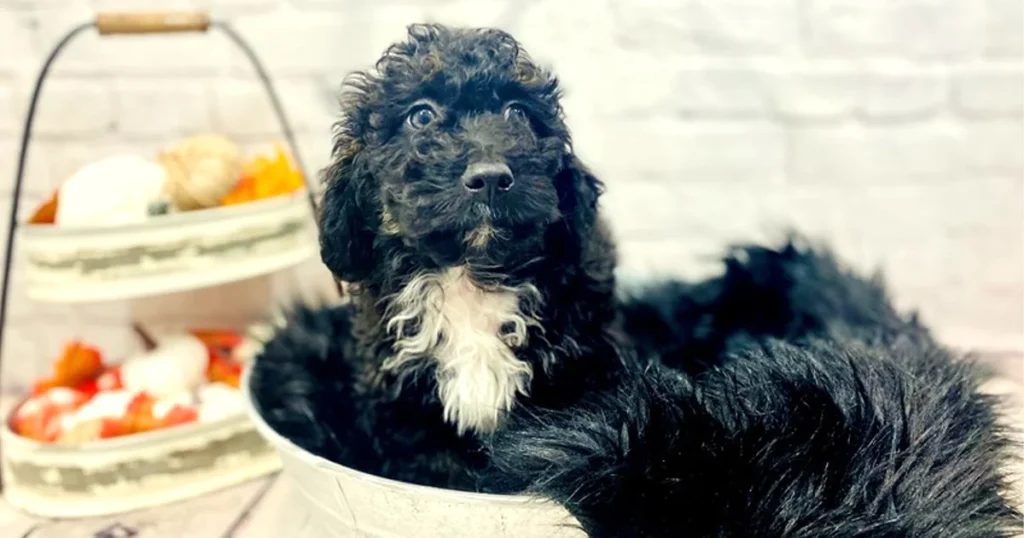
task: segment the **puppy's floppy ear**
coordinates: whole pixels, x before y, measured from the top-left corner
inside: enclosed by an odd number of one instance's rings
[[[335,148],[335,162],[323,172],[327,187],[319,210],[320,234],[320,250],[322,261],[339,280],[357,282],[367,279],[373,268],[373,244],[379,225],[379,206],[372,176],[359,159],[359,144],[353,139],[345,138],[338,141]]]
[[[565,157],[562,171],[556,177],[556,187],[558,192],[560,209],[569,227],[574,240],[578,241],[581,246],[588,240],[596,223],[598,207],[598,199],[604,190],[604,185],[574,154],[568,153]]]

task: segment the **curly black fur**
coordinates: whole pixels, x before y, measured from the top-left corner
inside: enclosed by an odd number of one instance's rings
[[[930,333],[914,315],[902,315],[895,310],[880,274],[864,279],[839,263],[828,248],[810,243],[806,238],[793,234],[780,248],[748,244],[732,246],[724,260],[725,270],[721,276],[694,283],[675,280],[658,282],[624,294],[622,309],[624,327],[641,355],[655,355],[667,365],[695,374],[718,363],[729,350],[766,337],[796,342],[810,337],[827,338],[852,338],[885,343],[897,337],[931,340]]]
[[[1001,471],[1007,460],[1006,442],[995,421],[993,401],[976,393],[977,383],[970,364],[954,362],[938,347],[923,348],[909,340],[877,347],[856,341],[818,341],[798,346],[774,340],[741,352],[734,360],[693,380],[660,366],[630,377],[619,390],[595,395],[575,409],[521,414],[497,434],[492,445],[492,490],[529,491],[563,502],[592,538],[729,537],[845,538],[916,537],[998,538],[1020,529],[1020,517],[1000,495],[1006,486]]]
[[[352,305],[338,312],[300,312],[256,360],[254,394],[272,426],[311,451],[365,471],[419,483],[463,487],[448,480],[453,452],[472,460],[473,438],[448,425],[437,382],[443,375],[429,349],[395,366],[388,363],[396,354],[396,320],[415,336],[427,323],[421,313],[402,311],[409,303],[447,301],[448,297],[403,296],[417,280],[459,268],[475,291],[525,290],[518,307],[536,321],[513,347],[515,359],[529,366],[529,383],[516,400],[547,407],[564,406],[590,390],[610,386],[619,356],[613,331],[615,250],[608,230],[599,221],[597,201],[603,185],[573,153],[570,135],[562,116],[557,79],[533,63],[512,36],[498,30],[449,28],[441,25],[411,25],[407,40],[390,46],[371,71],[356,73],[346,79],[332,165],[325,172],[326,191],[321,206],[321,256],[335,276],[350,283]],[[509,170],[512,188],[482,192],[469,189],[464,176],[480,164]],[[453,336],[440,334],[433,347]]]
[[[750,246],[733,252],[724,278],[690,287],[677,285],[650,307],[657,320],[684,323],[671,329],[684,336],[668,362],[699,373],[690,376],[653,360],[645,370],[631,368],[618,389],[594,393],[573,409],[520,411],[490,442],[493,460],[485,482],[492,491],[530,491],[564,503],[593,538],[718,537],[783,536],[793,538],[941,537],[996,538],[1020,529],[1020,516],[1003,497],[1009,442],[996,421],[996,401],[979,393],[980,369],[936,344],[913,318],[896,314],[877,279],[863,280],[848,273],[827,253],[790,244],[779,250]],[[699,368],[684,361],[687,352],[701,353]]]

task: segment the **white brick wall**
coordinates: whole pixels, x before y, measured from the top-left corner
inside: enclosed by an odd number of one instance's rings
[[[376,0],[0,0],[0,175],[8,179],[0,200],[6,208],[20,124],[32,80],[45,54],[63,32],[98,9],[202,7],[231,20],[258,51],[277,80],[281,95],[298,129],[302,154],[313,168],[326,163],[329,127],[337,113],[334,92],[343,73],[367,65],[412,22],[430,19],[457,24],[496,25],[513,31],[537,59],[553,64],[569,93],[565,103],[580,152],[610,185],[605,205],[621,242],[626,268],[700,275],[716,268],[705,261],[728,240],[773,237],[790,225],[831,240],[844,255],[863,268],[884,267],[902,304],[916,307],[950,339],[984,345],[1024,345],[1024,121],[1024,36],[1022,0]],[[115,151],[149,152],[181,135],[203,129],[222,130],[250,146],[276,138],[274,118],[243,57],[219,34],[205,36],[80,38],[60,61],[42,101],[24,201],[33,205],[79,165]],[[183,319],[200,313],[236,318],[248,315],[297,279],[281,277],[139,303],[83,306],[41,305],[27,301],[15,283],[12,324],[6,332],[4,385],[21,385],[44,367],[66,337],[84,336],[121,354],[133,344],[123,325],[128,317]],[[324,271],[314,263],[301,270],[323,283]]]

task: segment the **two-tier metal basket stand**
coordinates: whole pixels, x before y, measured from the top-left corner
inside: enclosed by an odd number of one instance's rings
[[[0,349],[7,323],[15,238],[25,267],[28,296],[34,300],[73,303],[127,299],[212,286],[282,270],[308,259],[316,253],[315,189],[299,155],[295,135],[270,78],[250,45],[226,22],[214,21],[204,12],[175,12],[167,13],[105,13],[70,30],[50,52],[38,75],[27,111],[14,180],[0,296]],[[98,229],[62,229],[52,225],[20,225],[18,215],[33,124],[44,83],[60,53],[77,37],[96,30],[101,36],[206,32],[212,29],[223,33],[243,52],[261,81],[296,163],[307,183],[304,193],[245,204],[160,216],[138,226]],[[0,431],[3,493],[10,503],[29,512],[50,517],[89,516],[131,510],[195,496],[279,469],[280,460],[242,414],[228,419],[72,446],[42,444],[20,437],[5,423]],[[124,265],[106,273],[86,270],[106,255]],[[146,259],[147,248],[162,254]]]

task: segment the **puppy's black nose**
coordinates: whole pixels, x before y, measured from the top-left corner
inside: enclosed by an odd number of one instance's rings
[[[467,190],[484,194],[489,198],[496,193],[510,190],[514,183],[514,179],[511,171],[506,163],[484,163],[473,163],[468,166],[462,177],[463,184]]]

